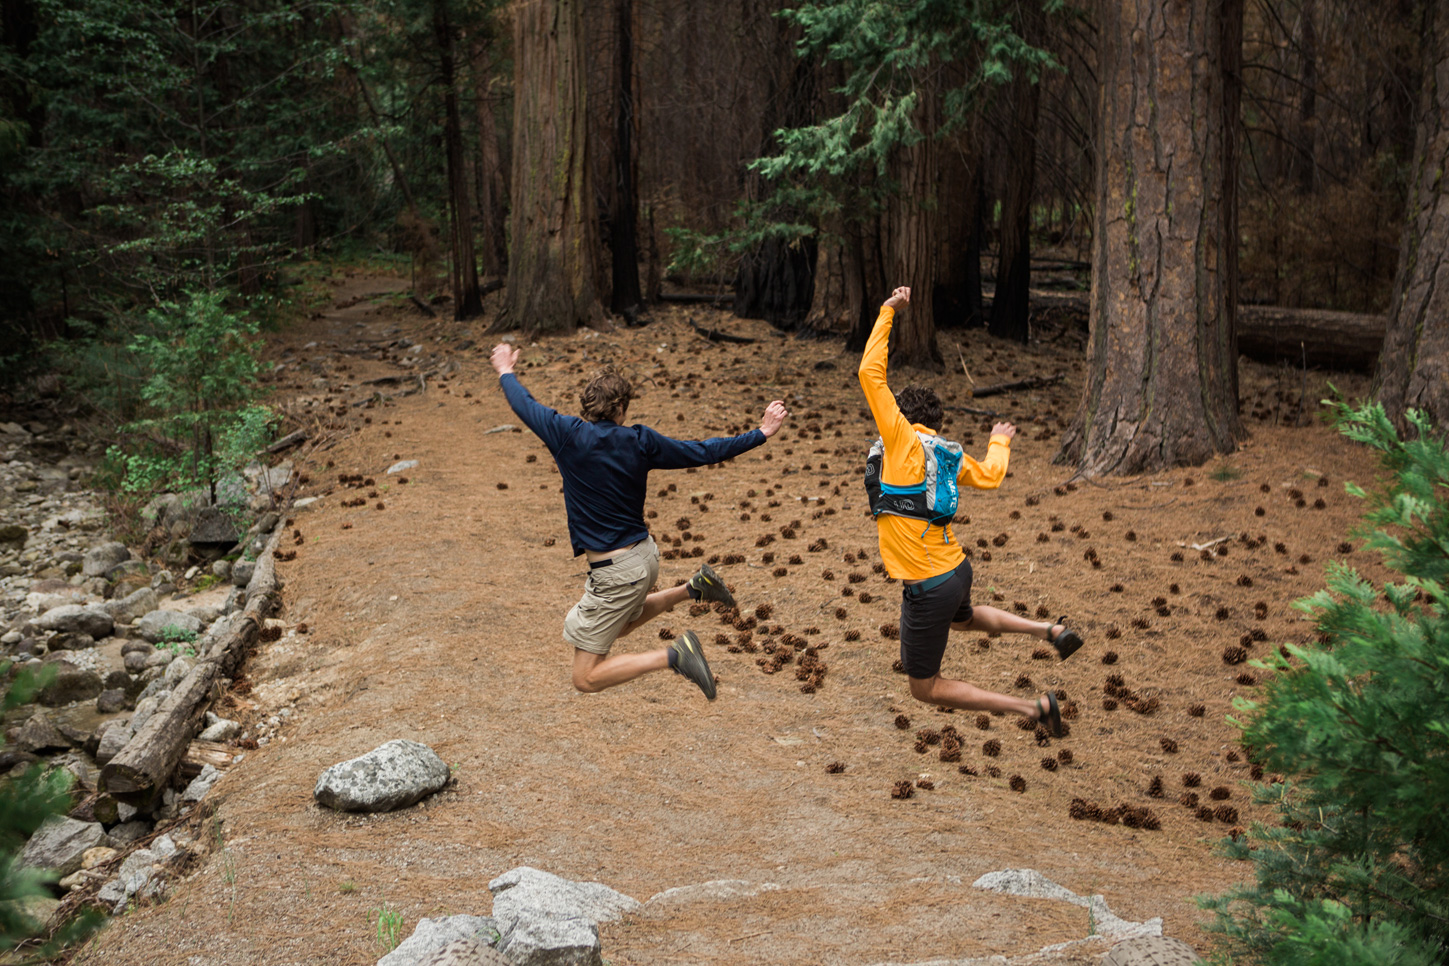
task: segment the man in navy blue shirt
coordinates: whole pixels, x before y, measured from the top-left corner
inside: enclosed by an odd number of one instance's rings
[[[614,641],[687,599],[720,601],[734,607],[734,600],[718,575],[706,563],[686,584],[649,594],[659,574],[659,552],[643,520],[649,470],[702,466],[726,460],[762,444],[779,429],[788,413],[781,400],[767,405],[760,428],[734,437],[689,441],[672,439],[644,425],[623,426],[633,391],[626,377],[609,367],[596,374],[580,395],[582,418],[563,415],[538,403],[513,374],[520,350],[499,343],[490,357],[512,411],[548,446],[562,476],[572,551],[589,559],[590,571],[583,597],[565,616],[563,637],[574,649],[572,680],[579,692],[596,692],[667,667],[695,682],[710,701],[716,697],[715,683],[697,636],[688,630],[668,647],[643,653],[609,655]]]

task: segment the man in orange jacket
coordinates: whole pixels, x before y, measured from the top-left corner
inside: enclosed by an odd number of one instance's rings
[[[882,306],[857,372],[880,435],[868,458],[866,484],[877,525],[881,556],[888,573],[904,585],[899,629],[901,658],[916,700],[955,709],[1011,712],[1039,721],[1061,734],[1060,708],[1055,694],[1048,692],[1034,701],[985,690],[939,674],[949,632],[953,629],[997,633],[1025,633],[1052,643],[1063,660],[1084,643],[1060,618],[1056,623],[1032,621],[997,608],[970,604],[972,569],[951,530],[959,485],[995,490],[1005,478],[1015,426],[1005,421],[993,427],[985,461],[979,462],[961,452],[960,446],[937,436],[944,420],[940,400],[932,389],[912,385],[893,395],[887,384],[888,341],[896,309],[909,303],[910,288],[898,287]]]

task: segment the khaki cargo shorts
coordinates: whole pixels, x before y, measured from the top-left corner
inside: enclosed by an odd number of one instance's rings
[[[563,639],[575,648],[599,655],[607,655],[624,628],[642,614],[646,597],[657,580],[660,560],[658,548],[650,536],[632,547],[613,555],[607,566],[591,567],[582,599],[565,615]]]

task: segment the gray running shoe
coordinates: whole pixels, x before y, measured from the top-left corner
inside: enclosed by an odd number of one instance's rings
[[[700,569],[688,582],[688,586],[696,590],[703,601],[717,601],[725,603],[729,607],[736,607],[736,602],[720,577],[708,564],[701,564]]]
[[[716,690],[714,678],[697,637],[693,631],[685,631],[681,638],[673,642],[669,647],[676,655],[675,672],[688,678],[699,686],[709,701],[716,699]]]

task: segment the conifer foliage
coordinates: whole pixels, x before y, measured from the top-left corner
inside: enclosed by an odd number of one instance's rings
[[[1276,802],[1283,820],[1279,827],[1256,827],[1244,840],[1226,842],[1227,854],[1254,862],[1255,882],[1201,903],[1217,913],[1216,927],[1238,951],[1264,963],[1440,963],[1449,951],[1449,829],[1442,812],[1449,795],[1449,720],[1444,715],[1449,668],[1449,452],[1424,413],[1409,413],[1410,437],[1401,440],[1380,404],[1352,408],[1340,402],[1336,419],[1343,434],[1378,451],[1388,482],[1370,501],[1367,542],[1402,579],[1377,588],[1346,564],[1330,566],[1325,590],[1295,605],[1316,619],[1320,644],[1287,647],[1288,655],[1257,663],[1276,672],[1260,701],[1238,700],[1245,743],[1262,766],[1289,776],[1286,781],[1255,789],[1260,798]],[[1350,484],[1348,491],[1363,498],[1365,491]]]

